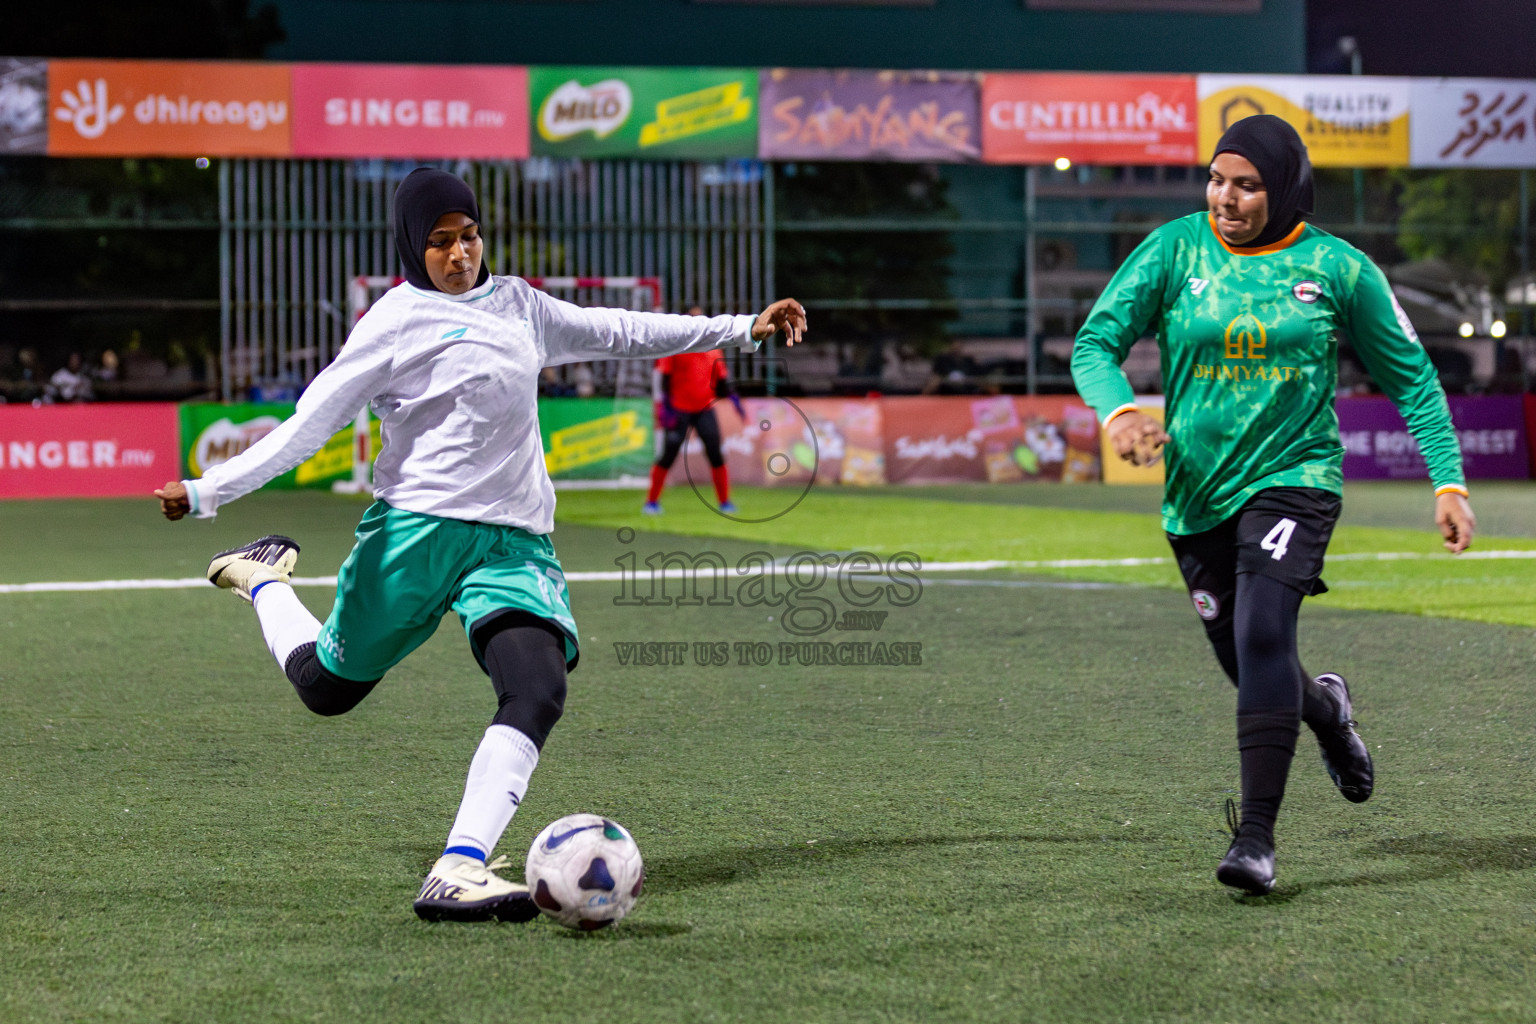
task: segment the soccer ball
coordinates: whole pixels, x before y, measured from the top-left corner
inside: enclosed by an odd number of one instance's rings
[[[613,821],[596,814],[574,814],[560,818],[544,828],[528,850],[524,878],[540,911],[566,927],[585,930],[603,929],[624,917],[633,907],[643,885],[644,871],[639,848],[628,832]]]

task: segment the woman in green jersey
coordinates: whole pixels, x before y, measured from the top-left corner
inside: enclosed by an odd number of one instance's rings
[[[1435,520],[1452,554],[1467,549],[1475,526],[1447,404],[1433,368],[1381,271],[1359,250],[1304,221],[1314,201],[1310,161],[1296,130],[1270,114],[1234,122],[1219,142],[1209,168],[1208,209],[1154,230],[1114,275],[1077,337],[1071,365],[1078,391],[1094,407],[1118,456],[1145,465],[1168,449],[1163,525],[1218,660],[1237,686],[1237,727],[1242,789],[1241,824],[1228,810],[1235,837],[1216,874],[1221,881],[1251,893],[1267,893],[1274,885],[1274,827],[1302,721],[1312,729],[1333,782],[1348,800],[1362,803],[1373,791],[1374,770],[1367,748],[1355,732],[1348,686],[1335,672],[1311,677],[1298,662],[1296,628],[1301,599],[1325,591],[1321,576],[1325,551],[1340,509],[1343,453],[1334,406],[1339,332],[1348,337],[1374,379],[1396,404],[1426,458],[1435,493]],[[1149,332],[1158,335],[1165,391],[1165,424],[1139,411],[1121,365],[1135,341]]]

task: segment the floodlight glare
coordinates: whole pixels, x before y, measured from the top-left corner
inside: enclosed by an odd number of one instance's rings
[[[1474,326],[1469,322],[1463,322],[1459,328],[1459,333],[1462,338],[1470,338],[1474,333]]]
[[[210,160],[206,157],[199,157],[194,161],[196,168],[201,169],[207,169],[210,165]]]
[[[1505,322],[1501,320],[1494,320],[1490,327],[1490,335],[1495,339],[1504,337],[1507,332],[1507,326]]]
[[[1054,162],[1054,167],[1059,171],[1065,171],[1071,168],[1072,164],[1071,160],[1065,157],[1059,157]]]

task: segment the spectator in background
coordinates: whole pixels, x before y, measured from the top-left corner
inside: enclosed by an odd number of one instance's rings
[[[576,363],[572,369],[575,397],[589,398],[594,396],[596,391],[594,376],[590,362]]]
[[[65,366],[56,371],[50,378],[44,394],[48,400],[67,403],[93,401],[94,397],[90,376],[84,367],[83,359],[78,352],[70,352]]]
[[[934,357],[931,374],[923,389],[923,394],[965,394],[974,393],[976,389],[972,378],[979,374],[980,366],[970,355],[964,352],[962,342],[953,339],[945,351]]]
[[[118,379],[119,361],[114,349],[106,349],[101,353],[97,366],[92,369],[91,375],[94,380],[107,383],[114,382]]]

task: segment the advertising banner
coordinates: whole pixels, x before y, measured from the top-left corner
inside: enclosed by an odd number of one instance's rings
[[[471,159],[520,159],[528,156],[528,69],[515,67],[333,64],[293,65],[293,155],[320,157],[451,157]]]
[[[653,458],[652,407],[648,398],[597,399],[567,398],[542,398],[538,405],[541,436],[547,469],[553,479],[611,479],[623,476],[645,477]]]
[[[185,478],[195,479],[214,466],[227,462],[267,435],[294,412],[295,403],[190,403],[180,406],[180,454]],[[329,486],[333,481],[350,478],[353,465],[352,430],[350,426],[335,434],[318,453],[291,471],[278,477],[266,486],[277,488]],[[376,436],[372,450],[376,455],[378,448]]]
[[[1490,167],[1507,168],[1536,166],[1536,80],[1448,78],[1411,80],[1410,103],[1412,114],[1412,165],[1416,167]]]
[[[1345,447],[1344,474],[1346,479],[1428,479],[1427,467],[1416,442],[1392,402],[1384,397],[1341,398],[1336,404],[1342,441]],[[1448,403],[1461,447],[1467,479],[1527,478],[1530,466],[1522,396],[1448,396]]]
[[[1048,164],[1061,157],[1085,164],[1154,164],[1191,165],[1197,163],[1197,89],[1194,75],[1125,75],[1107,74],[987,73],[983,79],[981,95],[983,160],[989,163]]]
[[[49,117],[48,152],[53,155],[106,156],[285,156],[290,154],[290,68],[286,65],[256,63],[54,60],[49,63]]]
[[[136,403],[130,404],[57,405],[34,408],[27,406],[0,406],[0,498],[147,496],[167,481],[178,477],[177,406],[173,403]]]
[[[658,159],[713,159],[756,156],[758,81],[756,70],[733,68],[678,69],[621,67],[534,67],[528,72],[533,116],[532,151],[538,155],[584,157],[648,157]]]
[[[980,91],[977,74],[960,73],[773,69],[761,73],[763,110],[757,145],[763,159],[852,160],[883,160],[917,162],[962,162],[979,160],[982,152],[979,125]]]
[[[38,154],[46,151],[48,98],[47,87],[47,62],[41,59],[25,58],[0,58],[0,154]]]
[[[1071,482],[1097,480],[1100,474],[1098,426],[1093,412],[1076,399],[1065,396],[1027,397],[1005,395],[973,398],[937,397],[897,397],[884,399],[886,475],[890,483],[933,483],[975,481],[1006,483],[1046,480]]]
[[[1224,130],[1238,119],[1263,112],[1281,117],[1297,129],[1315,166],[1407,166],[1410,156],[1409,94],[1410,78],[1362,76],[1212,75],[1197,75],[1199,102],[1199,151],[1202,159],[1208,159]]]

